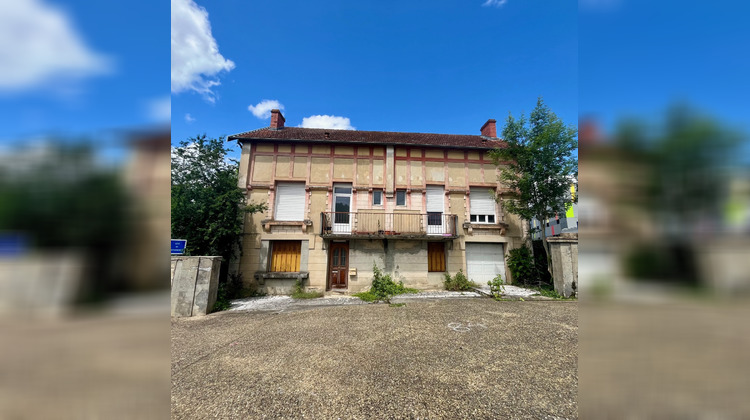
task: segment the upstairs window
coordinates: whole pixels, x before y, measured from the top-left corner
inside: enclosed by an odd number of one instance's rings
[[[374,190],[373,193],[372,200],[372,205],[375,206],[381,206],[383,205],[382,200],[383,194],[382,190]]]
[[[404,190],[397,190],[396,193],[396,205],[399,206],[406,206],[406,191]]]
[[[470,223],[477,223],[494,224],[496,219],[495,209],[496,207],[496,203],[494,199],[494,190],[487,188],[470,188]]]
[[[276,189],[274,220],[281,221],[302,221],[304,217],[305,191],[305,183],[278,183]]]

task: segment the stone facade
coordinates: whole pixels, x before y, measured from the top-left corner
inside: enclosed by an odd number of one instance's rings
[[[498,170],[487,154],[492,146],[475,147],[357,143],[349,142],[333,143],[325,138],[319,140],[270,140],[252,137],[251,132],[246,136],[229,136],[242,144],[239,179],[239,187],[245,191],[248,202],[266,202],[269,208],[265,213],[246,216],[242,256],[232,269],[241,273],[247,287],[271,294],[290,293],[297,278],[302,279],[306,289],[331,290],[329,246],[334,242],[347,242],[349,249],[345,291],[352,293],[368,289],[371,285],[373,263],[408,286],[423,289],[441,289],[444,272],[428,270],[428,242],[444,242],[446,273],[454,274],[459,270],[466,271],[465,242],[486,242],[503,244],[503,253],[522,244],[526,226],[517,217],[505,214],[500,205],[496,203],[493,223],[478,224],[470,221],[470,188],[488,188],[501,194],[506,191],[498,181]],[[303,221],[275,221],[278,182],[304,183]],[[351,231],[343,235],[333,235],[325,230],[325,215],[334,210],[335,196],[334,188],[342,184],[351,190],[350,212],[352,216]],[[300,276],[271,273],[273,241],[301,241]],[[441,197],[445,221],[455,216],[455,226],[450,222],[445,233],[437,235],[424,234],[427,217],[427,186],[441,186],[445,190]],[[384,222],[400,215],[416,220],[422,232],[414,235],[388,235],[385,224],[396,226],[398,222]],[[384,219],[366,222],[363,214],[383,214]],[[494,120],[482,130],[493,135]],[[358,234],[368,222],[370,235]],[[404,195],[405,201],[402,206],[396,201],[399,194]],[[375,194],[382,196],[380,204],[374,204]],[[284,130],[282,118],[282,126],[272,130]],[[507,271],[502,277],[511,279]]]

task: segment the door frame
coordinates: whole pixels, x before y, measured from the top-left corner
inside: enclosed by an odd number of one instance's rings
[[[333,217],[332,223],[333,231],[341,233],[351,233],[352,229],[352,222],[353,214],[352,210],[353,198],[353,184],[347,183],[333,183],[332,207]],[[336,223],[336,203],[338,197],[349,197],[349,206],[348,223]],[[349,192],[348,194],[336,192],[336,188],[348,188]],[[341,229],[346,229],[345,231],[341,231]]]
[[[350,245],[349,241],[333,242],[329,242],[328,248],[327,263],[327,290],[333,290],[332,280],[332,276],[333,250],[334,247],[338,248],[342,246],[346,248],[346,252],[347,256],[346,261],[346,272],[344,276],[344,281],[345,285],[342,287],[338,287],[335,289],[348,289],[348,282],[350,255]]]

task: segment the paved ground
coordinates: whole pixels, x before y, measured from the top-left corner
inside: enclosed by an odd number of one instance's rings
[[[520,418],[577,418],[578,302],[560,301],[496,301],[489,299],[413,299],[402,307],[390,307],[384,304],[346,305],[281,312],[225,312],[198,318],[172,319],[172,418]]]
[[[356,305],[369,304],[356,297],[348,295],[341,295],[329,292],[325,297],[313,299],[293,299],[289,296],[283,296],[279,295],[238,299],[233,301],[229,311],[275,311],[279,312],[313,308],[318,307],[345,305]],[[410,293],[394,296],[391,302],[398,303],[424,299],[449,298],[480,298],[491,295],[490,287],[485,285],[478,288],[480,292],[470,291],[461,292],[449,291],[424,291],[417,293]],[[539,295],[536,291],[516,286],[506,285],[502,297],[512,299],[549,300],[551,299]]]

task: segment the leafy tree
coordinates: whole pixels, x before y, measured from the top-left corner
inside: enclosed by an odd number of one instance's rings
[[[511,214],[515,214],[526,220],[535,218],[541,222],[564,210],[570,199],[567,195],[570,189],[571,177],[577,173],[577,157],[572,154],[577,148],[577,128],[566,125],[546,106],[540,96],[528,120],[523,114],[517,120],[510,113],[501,135],[507,146],[491,151],[491,155],[497,165],[501,167],[501,179],[513,192],[512,198],[501,200],[504,209]],[[547,254],[549,255],[547,239],[543,227],[541,233]]]
[[[243,229],[244,214],[265,211],[267,207],[266,203],[256,204],[246,204],[244,193],[237,185],[238,175],[238,162],[225,156],[232,150],[225,147],[225,141],[223,137],[217,139],[209,138],[204,134],[180,143],[180,147],[174,148],[172,152],[171,215],[171,230],[172,238],[187,239],[186,253],[190,255],[216,255],[224,257],[224,269],[241,249],[241,241]]]

